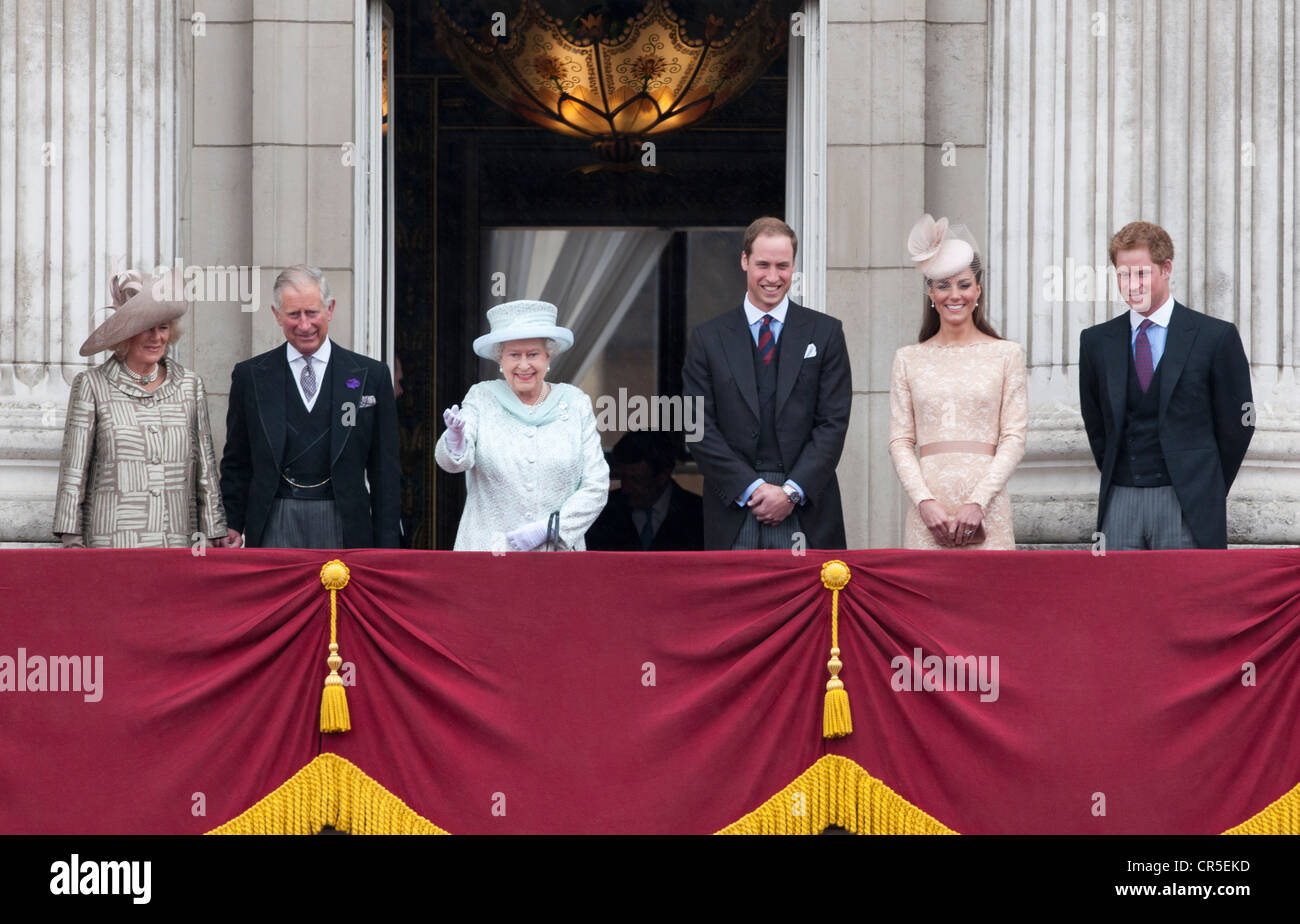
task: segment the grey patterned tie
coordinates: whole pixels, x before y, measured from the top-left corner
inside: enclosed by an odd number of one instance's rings
[[[302,371],[300,380],[304,396],[309,403],[311,401],[317,389],[317,381],[314,373],[312,360],[310,356],[304,356],[304,366]]]

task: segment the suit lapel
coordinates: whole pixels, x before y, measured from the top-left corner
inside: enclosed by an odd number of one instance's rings
[[[1175,302],[1167,330],[1165,348],[1160,361],[1161,373],[1161,386],[1159,398],[1159,420],[1163,422],[1166,409],[1178,379],[1185,365],[1198,330],[1190,317],[1190,310],[1179,303]]]
[[[728,336],[723,337],[723,347],[726,358],[741,393],[754,415],[758,417],[758,399],[754,365],[753,339],[747,323],[743,307],[734,310],[729,317],[727,324]]]
[[[366,369],[356,362],[352,354],[333,344],[329,370],[334,406],[331,410],[331,470],[337,462],[352,431],[356,428],[357,418],[360,412],[360,401],[365,389]],[[350,425],[344,426],[344,404],[349,402],[353,406],[347,410]],[[349,387],[350,382],[355,383],[354,387]]]
[[[259,417],[277,467],[282,461],[285,440],[285,393],[288,382],[289,369],[286,349],[283,343],[280,348],[264,355],[255,367],[253,376]]]
[[[775,400],[775,413],[778,420],[784,405],[792,390],[802,364],[807,346],[811,341],[810,337],[813,325],[813,318],[799,306],[792,302],[788,306],[785,325],[783,325],[778,345],[778,376]]]

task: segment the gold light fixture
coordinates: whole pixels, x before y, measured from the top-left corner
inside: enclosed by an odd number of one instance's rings
[[[709,14],[701,39],[686,35],[685,24],[663,0],[648,0],[643,9],[624,22],[606,22],[604,14],[595,13],[564,23],[548,14],[535,0],[525,0],[515,21],[488,23],[475,36],[454,21],[438,3],[434,8],[441,44],[458,69],[493,101],[541,126],[574,137],[587,138],[604,165],[633,169],[647,137],[685,128],[747,90],[787,45],[789,23],[772,15],[771,0],[761,0],[727,32],[722,18]]]
[[[390,29],[386,26],[381,30],[382,38],[381,71],[382,77],[381,111],[382,133],[387,135],[389,124],[389,46]]]

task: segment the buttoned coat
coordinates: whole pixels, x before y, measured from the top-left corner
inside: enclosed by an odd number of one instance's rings
[[[853,397],[849,362],[841,321],[791,302],[777,343],[776,432],[785,473],[804,490],[804,503],[797,512],[809,548],[843,549],[846,543],[839,488],[835,472],[844,445]],[[730,549],[749,512],[735,502],[758,476],[752,464],[759,440],[759,402],[754,363],[754,342],[743,307],[737,307],[699,326],[692,336],[682,373],[684,395],[703,400],[704,429],[700,441],[687,444],[704,476],[704,541],[706,549]]]
[[[181,547],[225,537],[226,531],[204,385],[199,376],[168,356],[165,379],[151,394],[132,380],[116,357],[77,375],[72,385],[64,436],[53,527],[54,534],[80,534],[87,547]]]
[[[549,422],[536,426],[504,410],[486,382],[473,385],[463,400],[464,445],[460,454],[450,452],[444,430],[435,447],[436,462],[447,472],[467,472],[467,498],[453,548],[463,551],[509,551],[506,533],[531,523],[548,520],[552,511],[559,511],[559,549],[585,550],[585,535],[603,509],[609,494],[609,469],[603,453],[590,398],[574,385],[556,384],[539,412],[548,411]]]
[[[1255,430],[1249,365],[1236,326],[1175,303],[1168,325],[1165,348],[1158,365],[1161,379],[1158,407],[1159,444],[1180,506],[1198,548],[1227,548],[1226,498]],[[1081,411],[1090,446],[1101,475],[1096,530],[1101,531],[1116,462],[1124,437],[1128,380],[1132,363],[1132,328],[1127,312],[1081,332],[1079,366]]]
[[[334,405],[330,410],[330,475],[335,505],[343,520],[343,548],[398,548],[400,535],[400,468],[395,396],[387,365],[332,343],[328,369]],[[285,343],[234,366],[227,418],[227,440],[221,464],[221,488],[230,527],[244,534],[246,546],[260,546],[280,483],[287,430],[286,386],[293,388]]]

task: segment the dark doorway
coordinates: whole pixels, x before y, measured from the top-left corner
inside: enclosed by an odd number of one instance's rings
[[[784,214],[786,123],[786,60],[782,56],[748,92],[691,129],[655,138],[658,173],[577,172],[595,160],[586,143],[535,127],[494,104],[457,73],[436,43],[430,0],[389,0],[395,17],[393,124],[395,187],[395,344],[404,375],[399,411],[403,445],[403,519],[409,545],[416,548],[452,548],[464,498],[464,478],[438,471],[432,455],[445,408],[458,402],[483,373],[470,345],[486,329],[485,310],[506,298],[486,299],[492,272],[486,253],[490,233],[508,230],[652,229],[667,234],[656,265],[653,301],[641,304],[657,315],[649,325],[638,314],[636,330],[654,330],[653,373],[657,394],[677,394],[689,326],[741,303],[744,283],[739,264],[739,232],[757,216]],[[734,277],[718,282],[717,260],[702,256],[716,251],[719,240],[735,242]],[[608,349],[629,350],[643,334],[612,338]],[[605,375],[601,388],[618,390],[617,376]],[[566,304],[558,305],[561,325],[567,321]],[[511,291],[510,298],[539,296]]]

